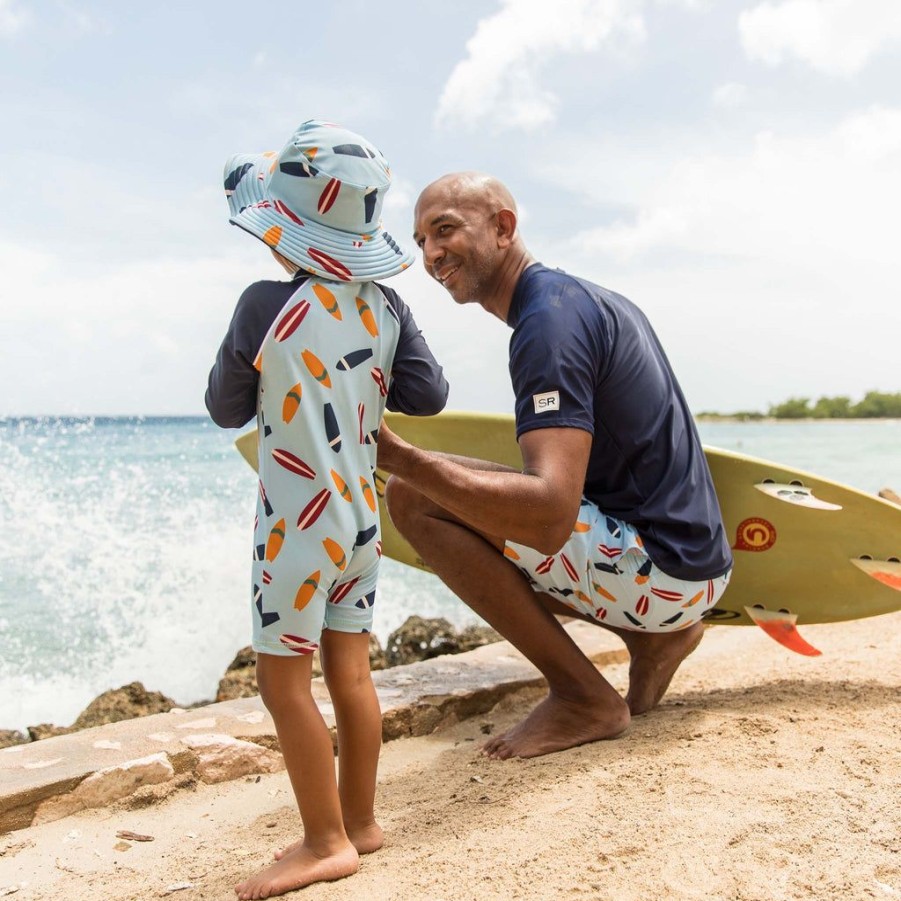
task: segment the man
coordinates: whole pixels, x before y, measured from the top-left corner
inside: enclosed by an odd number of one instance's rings
[[[516,398],[516,429],[523,460],[522,472],[482,461],[436,454],[411,446],[381,426],[378,465],[388,473],[387,500],[392,519],[423,559],[468,605],[517,647],[546,676],[550,694],[519,725],[487,742],[482,752],[494,758],[537,756],[622,733],[633,716],[657,705],[679,665],[702,639],[702,613],[714,605],[726,587],[732,560],[707,464],[689,410],[656,335],[641,311],[622,296],[535,262],[518,233],[515,201],[498,180],[475,172],[447,175],[426,188],[416,204],[414,237],[423,254],[425,268],[459,304],[476,303],[511,326],[510,371]],[[625,702],[587,659],[556,620],[555,614],[581,617],[612,630],[623,639],[631,655],[629,690]]]

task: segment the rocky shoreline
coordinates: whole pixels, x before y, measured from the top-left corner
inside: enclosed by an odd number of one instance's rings
[[[444,618],[427,619],[412,615],[390,635],[384,649],[374,635],[370,635],[370,660],[372,670],[379,670],[429,659],[443,655],[461,653],[500,640],[501,636],[488,626],[471,626],[459,631]],[[26,733],[16,730],[0,729],[0,748],[32,742],[106,724],[169,711],[182,707],[177,702],[159,692],[146,689],[141,682],[133,682],[101,694],[90,703],[71,725],[40,724],[27,727]],[[215,697],[189,706],[196,708],[223,701],[258,695],[255,677],[255,652],[248,646],[239,651],[220,680]],[[314,676],[321,674],[317,654],[314,658]]]

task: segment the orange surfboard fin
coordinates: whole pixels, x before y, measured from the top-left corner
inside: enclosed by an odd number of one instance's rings
[[[811,645],[801,636],[796,627],[797,615],[782,611],[773,611],[760,607],[754,607],[744,606],[745,611],[755,624],[759,626],[764,632],[776,641],[794,652],[807,656],[819,656],[822,652]]]

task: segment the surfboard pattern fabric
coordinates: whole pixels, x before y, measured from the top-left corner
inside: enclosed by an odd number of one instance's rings
[[[318,647],[322,628],[355,633],[371,631],[380,552],[379,518],[372,488],[377,434],[387,395],[387,379],[400,335],[399,320],[381,292],[373,284],[341,284],[310,279],[291,296],[270,327],[254,363],[260,374],[258,410],[260,485],[254,536],[253,591],[255,608],[253,646],[259,652],[284,655],[312,653]]]
[[[323,627],[348,632],[370,632],[380,552],[380,525],[374,485],[377,433],[385,407],[413,415],[438,413],[447,401],[448,385],[407,307],[394,291],[372,282],[340,283],[301,275],[290,282],[257,282],[243,293],[210,377],[206,401],[213,420],[225,427],[241,426],[256,413],[258,429],[259,487],[254,533],[252,575],[253,648],[260,652],[285,656],[315,652]]]
[[[536,592],[546,592],[575,611],[607,625],[634,631],[665,632],[688,627],[702,619],[705,612],[713,607],[726,589],[731,571],[717,578],[693,581],[670,576],[656,566],[646,552],[641,538],[634,526],[603,514],[591,501],[583,500],[577,521],[569,540],[558,553],[549,556],[526,546],[507,541],[504,553],[526,576]]]

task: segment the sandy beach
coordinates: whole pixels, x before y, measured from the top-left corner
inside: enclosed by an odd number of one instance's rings
[[[901,613],[852,623],[806,627],[802,632],[824,655],[807,659],[784,650],[754,628],[714,627],[678,674],[660,708],[636,720],[623,737],[528,761],[491,762],[476,752],[485,736],[515,723],[542,694],[536,689],[520,690],[492,710],[429,736],[392,741],[383,747],[377,808],[387,838],[385,848],[363,859],[358,875],[286,896],[311,899],[594,899],[901,899],[901,619]],[[158,803],[136,809],[125,803],[5,835],[0,842],[0,897],[10,893],[16,900],[92,898],[126,901],[170,896],[181,900],[234,898],[233,883],[269,861],[272,850],[298,837],[298,822],[285,773],[178,791]],[[604,670],[619,689],[625,688],[625,665]],[[123,830],[154,838],[149,842],[116,837]]]

